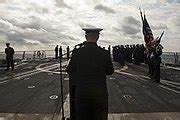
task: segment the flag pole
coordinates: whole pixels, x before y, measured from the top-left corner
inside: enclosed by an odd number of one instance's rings
[[[144,21],[141,9],[141,7],[139,7],[140,15],[141,15],[142,23]]]

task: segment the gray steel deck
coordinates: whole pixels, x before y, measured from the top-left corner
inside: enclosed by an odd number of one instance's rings
[[[162,66],[161,83],[159,84],[155,83],[150,80],[146,75],[147,71],[147,66],[145,65],[137,66],[132,64],[128,64],[123,68],[116,63],[114,63],[115,69],[115,73],[111,76],[107,76],[107,82],[109,94],[109,120],[179,120],[180,116],[180,74],[179,69],[175,69]],[[45,60],[43,61],[37,61],[25,63],[20,65],[16,66],[14,71],[6,71],[0,68],[0,120],[45,120],[60,119],[60,112],[61,108],[59,96],[57,99],[50,99],[49,97],[53,95],[61,96],[60,95],[59,62],[55,61],[51,61]],[[64,88],[64,96],[66,116],[70,115],[69,114],[68,85],[68,75],[64,71],[63,73],[64,83],[63,81]],[[63,62],[64,66],[68,62]],[[65,66],[62,68],[65,69]]]

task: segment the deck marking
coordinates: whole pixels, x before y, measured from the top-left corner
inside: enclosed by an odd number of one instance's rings
[[[163,82],[169,83],[175,85],[180,85],[180,83],[178,82],[172,81],[162,80],[161,78],[162,83]]]
[[[128,68],[128,66],[126,65],[122,68],[121,69],[122,71],[125,70],[129,69]]]
[[[29,80],[29,78],[24,78],[24,80]]]
[[[168,68],[180,71],[180,68],[167,66],[165,67]]]
[[[16,77],[18,77],[22,78],[36,74],[43,72],[54,73],[52,74],[56,73],[54,74],[60,74],[60,72],[49,71],[49,70],[59,67],[58,65],[60,64],[52,64],[54,65],[43,67],[44,68],[40,68],[40,66],[37,66],[36,69],[21,73],[14,75],[11,79],[21,80],[18,78]],[[0,79],[2,80],[0,81],[8,79],[8,77],[5,77]],[[64,72],[64,74],[68,74],[66,73]]]
[[[115,80],[117,78],[113,77],[108,78],[111,80]]]
[[[1,70],[6,70],[8,68],[4,67],[0,67]]]
[[[115,70],[116,73],[118,73],[126,75],[133,77],[135,77],[142,80],[142,81],[149,82],[147,80],[140,78],[140,76],[139,75],[135,75],[130,73],[124,72],[117,70],[119,71]]]
[[[180,87],[166,82],[161,81],[163,82],[160,82],[170,86],[175,88],[180,89]]]
[[[165,89],[176,93],[179,94],[180,92],[170,88],[166,87],[162,85],[158,85],[161,87]]]
[[[49,72],[48,75],[53,75],[53,73],[51,72]]]
[[[119,70],[115,70],[116,73],[120,73],[120,74],[128,75],[132,77],[135,77],[140,79],[142,80],[148,82],[148,80],[143,79],[143,78],[147,78],[150,79],[150,78],[147,77],[142,75],[134,75],[134,74],[130,74],[130,73],[123,72]],[[159,85],[159,87],[161,87],[161,88],[171,91],[172,92],[178,93],[179,95],[180,91],[175,90],[164,86],[162,85]],[[169,82],[169,83],[177,83],[177,82],[171,82],[172,81],[162,80],[163,82]],[[176,88],[180,88],[176,86]],[[170,85],[173,86],[173,85]],[[142,77],[144,77],[142,78]],[[179,84],[179,83],[178,83]]]
[[[67,81],[70,79],[67,77],[65,78],[63,79]]]
[[[6,75],[5,77],[1,78],[0,77],[0,81],[4,80],[8,78]]]
[[[170,117],[165,117],[164,120],[172,120],[172,118]]]
[[[59,97],[56,95],[52,95],[48,97],[50,98],[48,99],[55,100]]]
[[[29,86],[26,88],[31,89],[35,88],[35,86]]]
[[[19,80],[23,77],[17,77],[15,79]]]
[[[8,82],[9,81],[1,81],[0,84]]]

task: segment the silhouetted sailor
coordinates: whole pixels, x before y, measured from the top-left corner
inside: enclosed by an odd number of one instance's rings
[[[15,53],[13,48],[11,46],[10,48],[10,43],[6,43],[7,48],[5,48],[6,58],[7,66],[7,70],[9,70],[10,65],[11,67],[11,69],[14,70],[14,64],[13,57],[14,53]]]
[[[111,53],[111,46],[109,44],[108,49],[110,55]]]
[[[117,46],[114,46],[112,51],[113,55],[113,59],[116,63],[117,61]]]
[[[132,63],[133,51],[132,45],[130,45],[129,50],[129,63]]]
[[[155,51],[153,53],[154,57],[154,61],[153,74],[153,78],[152,78],[154,82],[158,82],[159,84],[160,80],[160,71],[161,57],[160,57],[162,54],[162,47],[163,49],[162,45],[159,44],[155,49]]]
[[[70,50],[69,46],[67,46],[67,59],[71,58],[70,57],[70,52],[69,54]]]
[[[62,56],[62,46],[60,46],[59,51],[59,57],[61,60]]]
[[[22,56],[22,60],[26,59],[25,58],[25,51],[24,51]]]
[[[58,57],[58,44],[55,48],[55,59],[59,58]]]
[[[99,37],[99,32],[103,29],[82,29],[87,32],[86,33],[85,38],[86,36],[87,42],[84,46],[79,48],[72,53],[72,57],[67,68],[67,72],[70,74],[72,73],[76,74],[76,94],[75,92],[76,101],[75,106],[76,104],[76,119],[79,120],[107,120],[108,110],[108,96],[106,82],[106,75],[112,75],[114,71],[113,66],[109,52],[97,46],[97,41]]]
[[[134,64],[139,65],[140,65],[141,61],[141,53],[140,55],[141,51],[140,53],[140,47],[138,43],[135,47],[134,52]]]
[[[123,45],[121,45],[118,49],[118,61],[120,65],[124,66],[125,64],[125,50]]]
[[[146,59],[147,55],[145,46],[142,44],[141,45],[141,49],[142,59],[142,63],[146,63],[147,60]]]

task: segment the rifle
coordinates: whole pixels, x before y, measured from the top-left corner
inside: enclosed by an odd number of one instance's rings
[[[161,35],[158,39],[156,45],[157,47],[159,45],[163,35],[164,35],[164,30]]]

